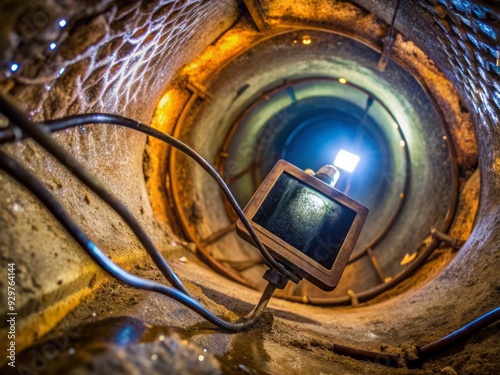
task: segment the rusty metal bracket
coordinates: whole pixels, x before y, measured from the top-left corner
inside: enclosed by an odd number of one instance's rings
[[[205,100],[212,100],[213,96],[209,93],[207,88],[206,87],[206,86],[201,83],[194,80],[194,79],[190,78],[186,86],[191,92],[195,94],[199,97]]]
[[[348,296],[353,307],[354,306],[359,306],[359,300],[357,294],[352,290],[348,290],[347,293]]]
[[[377,65],[377,69],[380,71],[385,71],[385,69],[390,59],[390,56],[395,40],[394,36],[388,35],[381,39],[383,40],[382,41],[383,46],[382,48],[382,52]]]
[[[381,39],[382,43],[382,48],[381,55],[378,62],[377,67],[378,71],[384,71],[390,59],[390,57],[395,40],[394,31],[394,26],[396,18],[398,13],[399,7],[401,1],[397,0],[397,1],[393,16],[389,30],[386,36]]]

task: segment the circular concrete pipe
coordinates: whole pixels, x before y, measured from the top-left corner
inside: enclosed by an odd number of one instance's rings
[[[453,144],[448,150],[448,135],[443,115],[413,77],[394,62],[382,74],[375,69],[378,53],[356,41],[330,33],[306,31],[282,33],[254,46],[204,83],[213,98],[182,109],[187,115],[177,123],[174,133],[218,166],[234,192],[243,207],[278,159],[285,158],[304,169],[311,167],[316,170],[332,161],[342,146],[362,156],[357,172],[342,174],[337,186],[369,208],[370,213],[348,268],[332,297],[346,296],[348,291],[361,293],[391,279],[405,268],[404,257],[416,253],[432,227],[442,227],[446,216],[453,219],[458,190],[457,162]],[[265,282],[259,278],[265,268],[256,251],[229,233],[204,245],[205,239],[232,227],[236,216],[224,213],[225,206],[215,183],[191,163],[187,165],[174,151],[170,161],[170,176],[174,200],[186,229],[199,246],[237,271],[245,266],[236,278],[246,278],[246,284],[257,285]],[[322,295],[318,289],[300,284],[292,293],[302,301]],[[296,41],[306,32],[311,44],[297,46]],[[342,111],[357,119],[348,121],[337,112]],[[365,109],[368,98],[377,98],[374,104]],[[356,127],[366,110],[367,115],[361,128]],[[301,132],[293,145],[296,130]]]
[[[444,220],[450,187],[440,188],[435,179],[450,181],[451,160],[443,135],[456,150],[462,192],[451,235],[467,241],[457,253],[443,246],[419,272],[375,301],[355,307],[318,307],[276,299],[269,305],[275,317],[272,330],[255,330],[252,335],[204,334],[191,326],[202,319],[167,298],[133,290],[109,281],[32,196],[4,173],[0,174],[1,267],[5,270],[8,263],[16,263],[18,364],[48,372],[96,362],[80,333],[77,343],[59,347],[63,365],[41,349],[19,354],[59,323],[53,335],[69,336],[70,329],[98,320],[125,315],[156,326],[142,328],[151,338],[136,345],[130,334],[125,348],[108,349],[107,363],[125,354],[130,364],[153,374],[156,359],[166,366],[165,359],[148,346],[155,341],[158,327],[174,327],[190,342],[180,362],[186,371],[197,372],[193,364],[206,360],[206,372],[222,364],[224,369],[255,369],[266,372],[387,373],[389,368],[332,354],[332,342],[373,350],[398,348],[409,359],[413,353],[406,348],[435,340],[497,306],[499,281],[496,270],[499,265],[500,138],[498,126],[500,88],[496,51],[498,8],[486,2],[424,1],[402,1],[396,23],[396,39],[391,57],[423,86],[390,74],[387,85],[417,96],[396,95],[395,100],[408,104],[406,114],[390,108],[405,131],[400,118],[419,118],[414,129],[408,122],[408,143],[426,141],[440,163],[426,153],[409,193],[413,195],[405,204],[399,222],[410,243],[417,245],[430,230]],[[366,52],[351,59],[366,58],[361,67],[351,64],[358,74],[374,75],[380,39],[387,34],[395,3],[373,1],[299,2],[263,1],[218,1],[110,3],[102,0],[87,8],[75,1],[64,7],[58,2],[48,6],[32,1],[10,7],[11,13],[4,13],[1,91],[14,98],[31,118],[40,120],[93,111],[115,112],[147,123],[194,143],[213,163],[232,122],[260,91],[272,89],[285,75],[276,72],[287,66],[279,64],[282,43],[272,44],[287,37],[302,38],[306,28],[313,52],[316,45],[334,52],[334,42],[355,38]],[[193,220],[200,225],[228,219],[222,203],[208,216],[192,203],[205,201],[195,192],[207,177],[178,157],[175,171],[167,165],[170,149],[131,131],[100,125],[64,131],[53,136],[111,189],[133,211],[194,294],[220,315],[244,314],[259,297],[258,292],[228,279],[198,263],[179,220],[175,210],[191,210]],[[133,235],[111,211],[34,143],[29,140],[1,147],[37,175],[113,260],[141,275],[158,277]],[[414,371],[494,372],[498,365],[498,326],[488,330]],[[194,126],[211,102],[214,119],[221,114],[228,118],[222,127],[211,121],[205,131]],[[239,63],[242,71],[231,92],[225,91],[224,74]],[[327,71],[329,58],[318,57],[314,76],[340,77],[348,75]],[[259,71],[263,64],[245,67],[245,61],[258,60],[267,45],[270,69]],[[405,248],[387,252],[392,273],[396,273]],[[173,176],[182,178],[184,199],[175,201],[171,184]],[[249,78],[261,82],[248,87],[231,105],[230,101]],[[385,95],[374,84],[366,88],[388,106]],[[297,64],[287,78],[304,76],[304,65]],[[444,118],[431,127],[423,119],[438,118],[441,111]],[[212,90],[210,77],[221,77],[216,90]],[[479,170],[474,171],[477,158],[481,172],[481,191],[478,197]],[[6,314],[6,293],[1,293],[1,309]],[[473,230],[469,235],[479,200],[480,206]],[[62,17],[69,22],[63,29],[58,24]],[[396,248],[397,236],[386,240]],[[413,216],[419,228],[409,229]],[[208,191],[220,203],[219,192]],[[170,334],[171,345],[181,340]],[[38,352],[43,362],[32,362]],[[3,290],[7,290],[5,278],[0,281]],[[56,39],[55,52],[48,47]],[[397,66],[390,62],[387,73]]]

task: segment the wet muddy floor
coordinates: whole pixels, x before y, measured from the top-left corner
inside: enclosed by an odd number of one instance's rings
[[[338,332],[311,316],[296,313],[288,306],[283,309],[279,300],[273,300],[257,326],[249,331],[235,334],[219,330],[177,302],[155,293],[135,290],[111,279],[101,287],[96,294],[88,298],[64,319],[54,330],[18,356],[15,368],[3,367],[1,374],[192,374],[440,374],[454,374],[497,373],[498,361],[493,360],[497,352],[499,324],[493,325],[459,346],[428,362],[408,369],[402,360],[399,367],[389,366],[383,359],[372,361],[361,360],[333,353],[333,343],[351,344],[345,329]],[[206,306],[220,316],[233,322],[253,309],[246,297],[241,299],[232,293],[226,294],[211,288],[210,281],[202,278],[200,283],[186,283],[192,294]],[[160,281],[162,277],[152,266],[136,266],[134,273]],[[392,351],[398,342],[380,342],[364,349]],[[491,352],[476,351],[485,340],[491,343]]]

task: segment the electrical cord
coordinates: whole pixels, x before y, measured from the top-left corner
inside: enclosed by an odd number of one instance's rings
[[[224,330],[237,332],[246,330],[254,325],[269,301],[274,291],[274,286],[269,286],[252,312],[240,322],[233,323],[225,321],[208,310],[197,301],[188,295],[172,287],[139,277],[126,271],[110,260],[96,244],[89,239],[55,198],[43,185],[39,180],[28,172],[16,161],[0,150],[0,168],[4,170],[35,196],[59,222],[73,238],[102,269],[118,280],[130,286],[159,293],[174,299],[192,310],[216,326]]]
[[[296,282],[300,281],[299,277],[288,270],[271,256],[258,237],[249,221],[235,199],[225,182],[220,176],[210,163],[205,160],[202,156],[185,144],[177,139],[169,135],[142,123],[117,115],[97,113],[70,116],[60,119],[43,122],[51,132],[61,130],[80,125],[104,123],[122,126],[138,131],[160,140],[179,150],[191,158],[199,165],[214,179],[225,195],[234,210],[252,238],[256,246],[261,253],[268,266],[275,269],[284,276],[290,280]]]
[[[427,345],[423,346],[418,349],[420,357],[424,359],[440,352],[461,340],[467,337],[500,319],[500,307],[497,307],[468,324],[448,335]]]
[[[117,115],[98,113],[93,113],[89,114],[85,114],[69,116],[61,119],[47,121],[42,123],[46,126],[45,130],[52,132],[62,130],[73,127],[83,125],[104,123],[122,126],[138,131],[160,140],[168,144],[184,153],[191,158],[198,164],[216,181],[245,227],[268,266],[275,269],[285,277],[297,283],[301,280],[298,276],[288,270],[271,256],[256,234],[253,228],[224,181],[212,166],[199,154],[184,143],[169,135],[139,122]],[[15,112],[15,116],[7,116],[13,123],[17,124],[16,118],[23,115]],[[60,147],[42,130],[44,137],[48,138],[54,145]],[[28,133],[24,128],[20,126],[22,131],[27,135],[33,138],[32,134]],[[48,144],[48,142],[45,138],[43,143]],[[31,123],[33,127],[40,126]],[[27,119],[23,119],[26,121],[30,123]]]
[[[185,287],[156,248],[152,241],[129,210],[101,184],[102,183],[89,172],[73,157],[68,153],[56,142],[49,135],[48,130],[37,124],[30,121],[12,104],[4,97],[0,94],[0,110],[9,120],[20,128],[26,135],[31,137],[51,154],[83,183],[112,208],[128,225],[144,247],[156,265],[171,284],[186,294],[190,294]]]

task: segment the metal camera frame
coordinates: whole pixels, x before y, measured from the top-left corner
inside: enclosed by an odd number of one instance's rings
[[[273,257],[313,284],[326,291],[331,291],[336,287],[348,261],[368,214],[368,209],[359,203],[335,189],[284,160],[279,160],[257,190],[243,211],[263,243]],[[278,179],[284,172],[303,182],[307,186],[316,190],[333,200],[357,212],[352,225],[331,268],[327,269],[319,263],[255,222],[253,218]],[[240,220],[237,221],[236,230],[239,236],[253,245],[253,242]]]

